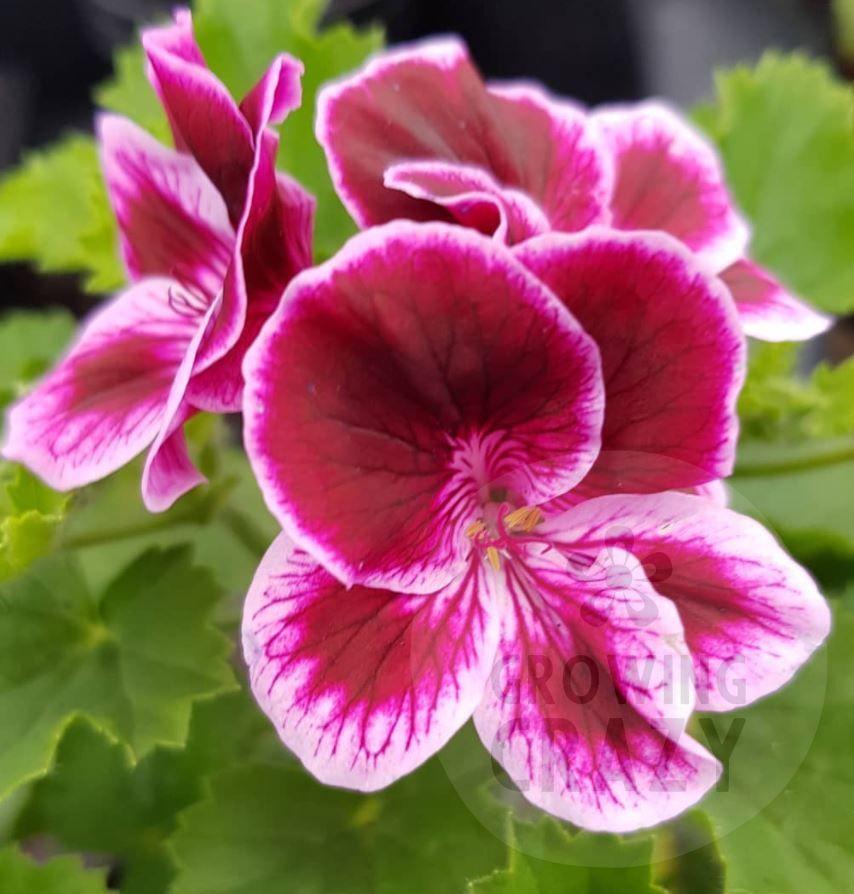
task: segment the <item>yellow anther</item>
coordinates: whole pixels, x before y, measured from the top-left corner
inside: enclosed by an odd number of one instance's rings
[[[486,530],[486,525],[482,520],[478,520],[469,524],[465,530],[466,536],[473,540]]]
[[[498,551],[495,547],[491,546],[486,549],[486,557],[493,568],[497,571],[500,569],[500,555]]]
[[[539,507],[533,506],[525,506],[511,512],[504,517],[504,523],[508,531],[512,533],[527,533],[531,531],[544,520],[544,516]]]

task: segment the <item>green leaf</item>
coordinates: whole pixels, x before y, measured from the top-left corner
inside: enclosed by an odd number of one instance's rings
[[[47,311],[29,311],[19,310],[8,312],[0,316],[0,408],[4,407],[22,392],[24,386],[40,376],[70,341],[75,329],[74,319],[66,310],[52,309]]]
[[[34,784],[30,799],[17,824],[16,835],[23,839],[40,834],[50,835],[70,850],[98,853],[109,857],[125,894],[163,894],[174,873],[173,863],[163,841],[174,828],[176,813],[199,798],[202,793],[199,781],[187,768],[187,757],[177,749],[156,748],[134,766],[129,750],[83,719],[78,719],[69,726],[59,744],[51,773]]]
[[[402,890],[455,894],[465,890],[467,882],[486,874],[505,863],[506,850],[501,841],[482,821],[485,815],[494,816],[494,824],[500,829],[505,810],[487,799],[476,787],[458,779],[451,781],[446,767],[460,764],[461,754],[475,747],[478,751],[479,763],[488,768],[492,763],[472,729],[465,729],[448,744],[440,755],[377,796],[363,808],[364,828],[374,849],[375,891],[379,894],[394,894]]]
[[[93,291],[108,291],[122,284],[125,278],[118,256],[116,226],[109,206],[100,172],[95,145],[91,137],[72,134],[48,149],[31,153],[20,166],[4,176],[0,182],[0,260],[32,261],[45,272],[70,271],[86,273],[86,287]]]
[[[843,313],[854,309],[854,256],[850,250],[854,239],[854,105],[851,88],[835,80],[826,65],[798,55],[784,56],[768,52],[755,69],[739,67],[718,74],[716,104],[703,107],[697,117],[718,143],[736,199],[756,227],[750,254],[786,281],[798,294],[828,312]]]
[[[236,764],[254,762],[275,762],[292,759],[283,747],[272,724],[260,709],[250,694],[242,688],[194,703],[185,749],[188,765],[197,777],[201,778],[229,768]]]
[[[206,444],[197,458],[212,483],[191,491],[166,512],[155,516],[147,512],[140,498],[141,461],[135,461],[103,481],[76,494],[75,509],[63,529],[63,542],[75,549],[90,581],[96,588],[105,585],[117,567],[131,560],[145,547],[168,546],[192,540],[199,563],[211,570],[227,592],[230,601],[222,608],[233,622],[239,618],[243,600],[263,552],[280,529],[266,508],[244,452],[218,440],[228,434],[220,418],[214,442]],[[232,523],[235,515],[258,531],[250,544],[245,536],[237,537]]]
[[[796,368],[798,349],[797,345],[764,343],[752,345],[747,379],[739,401],[742,437],[796,442],[849,435],[854,431],[854,357],[834,366],[819,363],[808,378],[799,375]]]
[[[580,832],[574,835],[555,821],[545,818],[532,825],[510,821],[509,832],[510,850],[508,867],[469,885],[470,894],[564,894],[570,892],[581,894],[665,894],[652,882],[649,862],[652,855],[652,839],[646,836],[629,839]]]
[[[274,730],[247,692],[239,690],[194,702],[185,748],[157,746],[135,764],[130,750],[87,719],[78,718],[65,730],[49,774],[36,782],[14,828],[17,839],[27,839],[35,835],[49,835],[71,850],[101,854],[109,857],[124,894],[164,894],[175,873],[174,861],[165,842],[175,828],[177,813],[203,797],[205,777],[234,765],[257,759],[287,760]]]
[[[57,529],[63,520],[68,497],[53,491],[22,467],[0,462],[0,581],[10,579],[23,571],[34,561],[49,552],[53,546]]]
[[[833,894],[849,890],[854,874],[854,769],[850,756],[854,732],[854,612],[843,607],[836,613],[835,626],[828,645],[827,690],[824,694],[822,657],[818,655],[793,684],[739,714],[752,729],[753,746],[740,754],[734,750],[728,790],[708,799],[705,806],[723,834],[718,843],[727,865],[728,882],[733,890],[747,890],[755,894]],[[763,794],[771,783],[779,793],[766,807]],[[789,778],[777,776],[776,768],[788,762],[794,774]],[[817,729],[804,719],[821,709],[821,718]]]
[[[318,202],[315,235],[315,254],[322,259],[333,254],[347,237],[355,232],[355,227],[337,197],[329,177],[325,156],[314,137],[315,100],[320,85],[358,67],[368,55],[381,47],[383,39],[381,30],[374,28],[360,31],[343,22],[320,30],[319,22],[325,3],[321,0],[294,0],[285,4],[278,0],[253,0],[250,7],[227,0],[198,0],[195,9],[196,33],[209,65],[223,80],[236,97],[240,97],[255,83],[276,53],[286,51],[302,60],[305,66],[302,107],[290,115],[281,129],[282,139],[278,161],[279,166],[297,179],[316,196]]]
[[[783,529],[778,528],[777,533],[789,553],[812,573],[827,596],[842,595],[854,582],[854,538],[846,537],[834,531],[818,529],[787,528]]]
[[[184,811],[172,845],[180,869],[170,894],[199,894],[203,892],[228,892],[232,894],[321,894],[342,890],[352,894],[373,891],[371,862],[358,828],[359,808],[370,800],[348,792],[319,785],[296,766],[249,765],[225,771],[210,781],[210,798]]]
[[[485,803],[472,810],[474,791],[461,798],[459,779],[452,782],[446,770],[447,751],[380,793],[362,795],[325,787],[313,780],[279,747],[279,765],[257,764],[229,769],[211,779],[211,797],[184,812],[172,843],[181,869],[171,894],[195,894],[202,891],[227,891],[231,894],[275,894],[287,892],[369,891],[373,894],[396,894],[401,891],[460,894],[468,882],[503,865],[507,850],[483,822],[484,809],[496,813],[499,829],[504,810]],[[461,733],[449,746],[454,761],[474,736]]]
[[[715,831],[709,818],[699,810],[692,810],[656,831],[654,858],[655,862],[654,873],[655,881],[661,885],[671,894],[723,894],[726,889],[726,873],[725,864],[715,841]]]
[[[756,516],[773,528],[829,530],[847,538],[854,538],[854,515],[851,511],[850,495],[854,490],[854,459],[826,462],[821,457],[854,457],[854,446],[850,438],[840,441],[813,443],[796,447],[751,441],[740,445],[739,460],[735,475],[726,481],[736,509]],[[776,469],[773,475],[756,474],[756,469]]]
[[[85,870],[77,858],[63,857],[39,864],[33,862],[11,846],[0,851],[0,890],[5,894],[104,894],[108,891],[104,870]]]
[[[92,596],[76,562],[66,555],[58,555],[34,565],[24,576],[0,586],[0,782],[0,795],[45,771],[64,728],[79,713],[89,714],[127,742],[136,754],[143,754],[159,743],[183,743],[193,700],[232,686],[234,678],[226,660],[231,644],[207,623],[221,594],[209,573],[192,565],[189,548],[178,547],[167,550],[150,549],[124,570],[98,599]]]

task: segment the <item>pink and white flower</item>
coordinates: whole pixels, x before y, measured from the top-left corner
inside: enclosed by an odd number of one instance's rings
[[[460,40],[443,38],[380,54],[358,73],[321,91],[316,132],[326,151],[334,181],[342,199],[359,225],[367,226],[401,218],[455,221],[513,245],[550,230],[574,232],[596,223],[627,230],[661,230],[677,237],[728,285],[748,335],[769,340],[806,339],[826,330],[831,321],[791,294],[773,276],[746,258],[750,229],[736,209],[715,150],[677,114],[659,102],[600,109],[591,114],[530,84],[484,84]]]
[[[148,448],[142,486],[145,503],[153,511],[162,510],[203,479],[188,456],[182,425],[197,410],[228,412],[239,410],[243,385],[240,369],[243,357],[288,281],[311,262],[312,197],[273,167],[279,138],[267,126],[280,121],[300,103],[302,63],[284,54],[276,59],[239,106],[207,67],[194,38],[190,13],[181,11],[170,26],[143,32],[150,78],[164,104],[177,148],[167,149],[127,119],[103,114],[97,125],[105,181],[119,227],[121,248],[131,285],[92,316],[65,358],[9,414],[4,455],[26,465],[57,490],[72,489],[106,476]]]
[[[332,261],[297,276],[246,357],[244,408],[247,451],[269,507],[284,528],[256,573],[244,610],[243,643],[254,693],[288,747],[324,782],[364,790],[379,789],[420,765],[472,716],[481,738],[530,802],[589,829],[623,831],[658,823],[697,802],[718,778],[719,764],[685,729],[694,706],[721,711],[758,698],[785,683],[828,633],[828,610],[811,580],[758,524],[696,496],[676,492],[620,495],[625,469],[613,456],[629,456],[631,480],[643,491],[702,485],[729,473],[734,453],[734,398],[743,374],[743,336],[726,290],[687,249],[667,235],[593,229],[574,235],[551,233],[525,244],[523,260],[496,241],[457,225],[397,221],[356,236]]]

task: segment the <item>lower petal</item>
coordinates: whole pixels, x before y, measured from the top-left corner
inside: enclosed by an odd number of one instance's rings
[[[546,522],[545,535],[553,538],[563,550],[628,548],[642,561],[657,591],[672,600],[679,610],[694,665],[698,708],[726,712],[750,703],[786,684],[826,637],[830,626],[829,609],[810,576],[781,549],[769,532],[753,520],[698,497],[678,492],[646,496],[608,496],[588,501]]]
[[[527,799],[544,810],[589,830],[624,832],[660,823],[696,803],[718,779],[717,762],[684,732],[694,701],[691,666],[675,607],[653,590],[636,560],[618,548],[590,563],[571,564],[543,546],[524,557],[524,565],[506,561],[508,609],[492,683],[473,717],[481,738]]]
[[[720,277],[730,290],[735,301],[746,334],[755,338],[770,341],[797,341],[809,339],[827,330],[832,323],[832,318],[820,313],[794,296],[766,271],[751,261],[741,260],[724,270]]]
[[[152,512],[165,511],[183,494],[207,480],[194,466],[189,456],[183,431],[183,425],[194,413],[187,396],[199,350],[205,336],[220,310],[221,298],[217,297],[208,309],[202,323],[194,334],[187,348],[173,379],[164,411],[160,429],[147,456],[142,478],[142,494],[145,505]]]
[[[29,467],[55,489],[68,490],[105,477],[141,452],[160,432],[171,389],[187,349],[203,320],[194,309],[193,296],[187,295],[177,283],[164,279],[150,279],[132,287],[99,311],[84,329],[71,351],[41,383],[9,411],[4,455]]]
[[[482,697],[495,653],[498,632],[481,563],[474,564],[457,580],[437,593],[416,596],[357,586],[349,590],[281,534],[269,549],[255,577],[244,608],[243,641],[253,692],[285,743],[317,778],[326,783],[366,791],[378,790],[416,768],[439,749],[467,720]]]

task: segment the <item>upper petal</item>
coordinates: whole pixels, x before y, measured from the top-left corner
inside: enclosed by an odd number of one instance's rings
[[[253,692],[285,743],[322,782],[367,791],[379,789],[413,770],[440,748],[469,717],[480,700],[491,669],[497,641],[497,626],[482,563],[473,564],[456,580],[439,592],[417,596],[358,586],[348,590],[282,534],[269,549],[253,581],[244,607],[243,644]]]
[[[736,398],[744,377],[745,344],[730,296],[715,277],[704,273],[685,249],[665,234],[625,234],[595,228],[574,236],[553,234],[518,245],[515,255],[559,296],[600,347],[606,393],[606,406],[601,455],[583,486],[593,493],[621,491],[646,492],[697,485],[732,473],[737,432]]]
[[[188,10],[178,10],[174,23],[168,26],[148,29],[143,32],[142,41],[148,62],[149,77],[163,104],[172,129],[177,148],[192,155],[219,191],[225,201],[232,224],[236,227],[244,206],[247,184],[254,157],[254,137],[251,127],[224,85],[208,68],[194,38],[191,15]]]
[[[99,145],[107,190],[118,222],[122,253],[132,281],[147,276],[169,276],[210,298],[221,289],[234,243],[234,233],[222,198],[193,158],[166,148],[129,120],[113,115],[101,115],[98,120]]]
[[[483,702],[473,715],[480,737],[530,802],[587,830],[625,832],[662,822],[697,802],[716,780],[719,770],[715,760],[683,732],[694,703],[691,666],[675,607],[652,589],[637,561],[627,553],[614,549],[607,560],[573,564],[541,545],[521,557],[505,560],[507,598],[497,663]]]
[[[601,382],[596,348],[560,303],[501,246],[468,230],[447,225],[398,222],[355,237],[331,262],[297,276],[246,358],[244,414],[246,448],[269,505],[288,533],[343,580],[425,592],[447,583],[463,559],[463,528],[471,521],[485,489],[507,487],[524,502],[540,502],[569,488],[585,474],[598,450],[602,408]]]
[[[830,627],[830,612],[810,576],[781,549],[772,536],[758,523],[700,497],[676,493],[643,496],[613,496],[594,499],[548,521],[543,531],[565,550],[604,549],[614,544],[630,549],[645,565],[657,591],[673,600],[681,616],[695,668],[698,708],[725,711],[748,704],[785,684],[825,638]]]
[[[256,139],[267,125],[281,123],[290,112],[300,107],[302,99],[301,79],[305,69],[302,62],[283,52],[276,57],[253,88],[249,92],[240,103],[240,109],[250,126]]]
[[[242,363],[246,352],[277,305],[286,286],[295,274],[311,264],[312,252],[311,239],[315,205],[314,199],[290,178],[274,171],[278,137],[267,131],[261,137],[255,164],[250,178],[246,209],[239,225],[232,263],[224,283],[221,306],[207,331],[199,352],[196,373],[189,385],[188,398],[199,409],[215,412],[237,412],[240,408],[243,389]]]
[[[492,235],[501,242],[510,245],[549,231],[551,225],[542,210],[526,195],[520,191],[502,187],[482,169],[460,164],[430,161],[396,163],[386,170],[384,177],[385,185],[402,191],[415,198],[431,202],[446,209],[453,220],[487,235]]]
[[[827,330],[832,325],[832,318],[820,313],[793,295],[778,281],[758,265],[746,259],[742,259],[724,270],[720,277],[729,289],[738,309],[745,332],[750,336],[768,341],[795,341],[809,339]]]
[[[664,230],[677,237],[717,272],[743,256],[749,237],[749,228],[736,209],[727,188],[721,163],[713,147],[677,113],[657,101],[638,104],[605,108],[592,115],[601,129],[612,154],[615,180],[611,206],[613,225],[621,229],[642,230]]]
[[[412,161],[443,161],[481,168],[503,187],[521,190],[542,208],[554,229],[576,230],[607,217],[606,203],[610,187],[610,168],[595,131],[580,110],[531,86],[486,87],[463,46],[457,39],[442,38],[380,54],[355,75],[323,90],[318,101],[317,137],[325,149],[336,189],[358,224],[366,226],[404,217],[418,220],[444,218],[434,205],[384,186],[383,175],[394,164]]]
[[[174,280],[146,279],[117,297],[94,315],[67,356],[22,400],[10,409],[7,425],[8,436],[3,455],[26,465],[55,489],[64,490],[81,486],[108,475],[140,453],[158,434],[175,377],[202,318],[194,307],[194,300]]]

